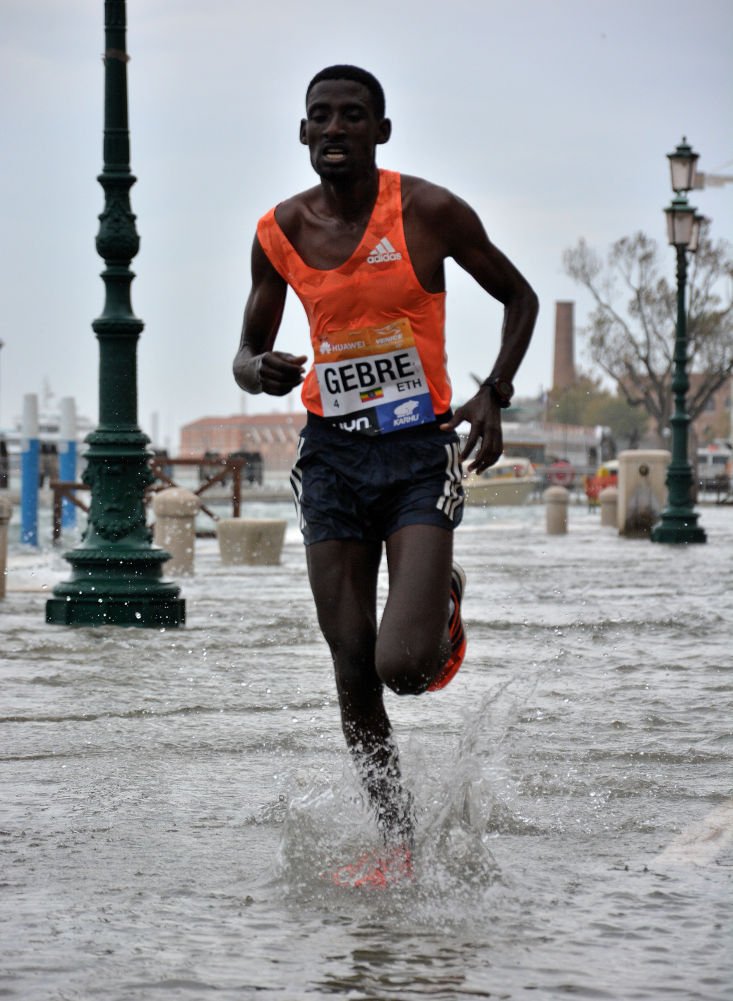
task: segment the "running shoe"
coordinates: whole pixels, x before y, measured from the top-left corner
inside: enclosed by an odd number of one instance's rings
[[[413,873],[411,849],[405,846],[393,846],[378,853],[368,852],[354,863],[342,866],[330,873],[333,884],[341,887],[367,889],[385,889],[412,878]]]
[[[465,632],[461,616],[461,603],[466,582],[466,576],[463,570],[457,563],[453,563],[451,578],[451,608],[449,624],[450,653],[441,671],[428,687],[427,691],[434,691],[444,688],[453,678],[461,667],[466,653],[467,643]]]

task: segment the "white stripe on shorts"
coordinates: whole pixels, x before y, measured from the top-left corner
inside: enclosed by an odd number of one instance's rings
[[[443,493],[436,503],[436,507],[440,510],[452,521],[456,512],[463,503],[463,498],[459,488],[462,480],[462,470],[459,458],[459,446],[456,441],[445,445],[446,457],[446,466],[445,470],[446,476],[443,487]]]
[[[299,529],[303,531],[305,527],[305,521],[302,509],[302,493],[303,489],[302,480],[302,472],[298,465],[304,443],[304,439],[300,437],[298,443],[296,461],[291,470],[290,477],[290,482],[295,506]]]

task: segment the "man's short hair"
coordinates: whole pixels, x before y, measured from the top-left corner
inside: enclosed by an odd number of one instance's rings
[[[325,80],[349,80],[361,84],[369,91],[375,115],[380,122],[384,117],[386,108],[384,91],[381,85],[374,75],[367,71],[352,65],[340,64],[327,67],[316,74],[310,82],[306,91],[306,103],[311,89],[318,83]]]

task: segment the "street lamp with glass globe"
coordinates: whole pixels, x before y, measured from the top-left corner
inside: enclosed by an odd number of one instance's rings
[[[693,509],[693,472],[688,456],[688,435],[690,419],[686,409],[686,398],[689,387],[687,368],[687,354],[688,350],[686,298],[687,266],[687,254],[697,251],[703,219],[688,202],[687,194],[695,185],[698,156],[684,138],[673,153],[669,154],[672,186],[676,196],[665,210],[669,243],[676,248],[677,262],[677,311],[672,388],[674,395],[674,412],[671,418],[672,457],[667,472],[668,503],[651,534],[652,542],[684,544],[706,542],[706,535],[702,527],[697,525],[698,514]]]

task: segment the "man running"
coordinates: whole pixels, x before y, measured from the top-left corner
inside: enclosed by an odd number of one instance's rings
[[[332,654],[344,734],[386,841],[410,845],[413,832],[412,808],[401,784],[398,755],[383,700],[384,685],[399,695],[415,695],[444,687],[459,669],[467,646],[459,609],[465,578],[452,559],[452,533],[462,516],[461,462],[475,452],[469,470],[484,471],[502,454],[501,409],[510,405],[512,380],[529,344],[538,309],[537,297],[522,275],[489,240],[475,211],[449,191],[418,178],[378,169],[375,147],[388,141],[391,130],[381,86],[370,73],[352,66],[332,66],[315,75],[308,88],[299,141],[307,147],[319,184],[277,205],[259,221],[252,249],[252,288],[245,308],[241,343],[233,365],[235,380],[244,391],[283,396],[302,383],[302,399],[308,413],[291,479],[306,550],[308,571],[320,627]],[[446,368],[444,260],[455,259],[505,310],[499,351],[490,375],[467,403],[451,413],[451,387]],[[273,350],[289,286],[299,295],[308,316],[314,361],[306,374],[306,357]],[[376,615],[377,576],[384,546],[390,586],[380,622]],[[455,429],[464,421],[471,426],[461,453]]]

